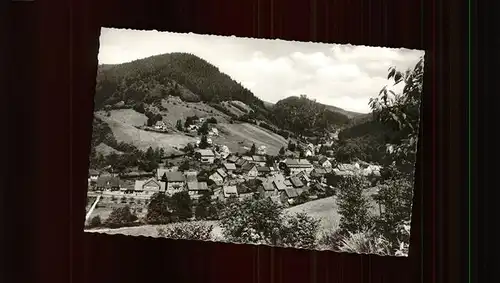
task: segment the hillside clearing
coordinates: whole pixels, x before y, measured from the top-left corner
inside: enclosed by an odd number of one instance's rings
[[[119,154],[123,154],[123,152],[117,150],[103,143],[101,143],[95,147],[96,152],[101,154],[105,156],[110,154],[112,153]]]
[[[145,150],[150,147],[154,148],[159,147],[163,148],[168,155],[172,153],[177,154],[182,153],[174,147],[180,148],[184,147],[186,144],[195,140],[194,138],[180,134],[168,134],[145,131],[137,128],[122,120],[123,116],[115,117],[116,112],[111,110],[109,118],[105,115],[97,113],[96,114],[100,119],[108,124],[111,129],[116,140],[120,142],[130,143],[143,150]]]
[[[218,127],[221,131],[222,135],[214,139],[214,142],[228,146],[231,151],[236,152],[242,152],[244,146],[251,147],[254,142],[257,147],[262,145],[266,146],[267,153],[273,155],[277,155],[281,147],[287,145],[287,140],[281,136],[259,127],[258,126],[246,123],[242,123],[240,124],[219,124]]]
[[[321,228],[319,232],[320,234],[325,231],[332,231],[337,229],[340,220],[340,216],[338,213],[338,206],[335,197],[329,197],[312,201],[299,205],[285,209],[285,212],[292,214],[304,212],[308,215],[322,221],[321,222]]]

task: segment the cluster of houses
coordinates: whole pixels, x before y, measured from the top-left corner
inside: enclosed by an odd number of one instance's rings
[[[224,199],[232,196],[240,198],[249,197],[256,193],[285,205],[293,204],[299,196],[306,192],[308,197],[314,199],[317,194],[325,191],[326,183],[325,175],[331,172],[338,175],[353,174],[380,174],[380,167],[368,164],[343,164],[333,167],[331,158],[324,156],[318,156],[312,164],[307,158],[287,158],[271,162],[266,161],[266,156],[259,154],[251,156],[239,156],[231,154],[226,146],[218,146],[218,150],[210,149],[197,149],[195,155],[200,163],[210,165],[214,168],[216,160],[218,160],[215,170],[208,176],[208,180],[200,181],[199,172],[192,170],[180,171],[178,167],[162,168],[157,169],[155,174],[139,174],[135,180],[128,180],[122,177],[108,175],[101,175],[95,170],[89,171],[89,181],[93,184],[93,188],[98,191],[112,191],[127,195],[147,196],[158,192],[170,195],[183,191],[187,191],[192,199],[196,200],[204,194],[210,194],[213,199]],[[245,190],[239,184],[256,179],[260,180],[261,184],[257,190],[251,191]]]

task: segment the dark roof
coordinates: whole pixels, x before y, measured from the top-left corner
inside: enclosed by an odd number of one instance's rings
[[[240,167],[246,164],[247,162],[248,164],[248,161],[242,158],[239,159],[235,162],[236,166],[240,166]]]
[[[242,170],[246,171],[250,171],[254,167],[257,165],[248,162],[246,163],[242,166]]]
[[[274,184],[273,186],[273,181],[272,179],[268,179],[266,180],[262,183],[262,185],[264,190],[267,191],[274,191],[275,189]]]
[[[291,177],[290,180],[290,181],[294,187],[302,187],[304,185],[299,178],[295,177]]]
[[[322,157],[317,161],[321,164],[322,164],[327,161],[328,161],[328,158],[324,156]]]
[[[185,177],[183,173],[181,172],[176,171],[172,172],[168,172],[166,173],[166,177],[168,182],[183,182],[185,181]]]
[[[284,191],[289,198],[297,197],[298,195],[297,191],[294,189],[285,189]]]
[[[89,169],[89,175],[99,175],[100,174],[99,171],[98,171],[94,169]]]
[[[268,167],[264,166],[262,167],[257,167],[257,170],[260,172],[269,172],[272,170]]]
[[[120,185],[120,179],[116,177],[108,176],[102,176],[98,178],[96,182],[98,188],[99,187],[119,187]]]
[[[265,156],[254,155],[253,157],[252,155],[253,160],[257,162],[265,162],[266,160]]]

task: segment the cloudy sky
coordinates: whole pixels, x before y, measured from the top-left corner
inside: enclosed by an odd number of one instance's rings
[[[141,31],[125,29],[114,29],[102,28],[101,33],[98,59],[100,64],[116,64],[160,54],[175,52],[185,52],[194,54],[208,61],[252,91],[257,96],[263,100],[274,103],[288,96],[304,94],[322,103],[336,106],[346,110],[364,113],[369,112],[368,102],[370,98],[376,96],[382,87],[388,83],[387,79],[388,67],[394,66],[403,70],[414,66],[425,52],[416,50],[329,44],[275,40],[257,39],[186,34],[151,31]],[[397,92],[401,90],[401,86],[393,88]]]

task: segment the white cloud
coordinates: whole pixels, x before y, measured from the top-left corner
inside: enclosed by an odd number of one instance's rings
[[[125,62],[160,54],[174,52],[186,52],[194,54],[210,62],[247,88],[264,101],[275,102],[291,95],[306,94],[320,102],[333,105],[348,110],[367,113],[369,111],[368,102],[370,98],[376,96],[382,87],[388,83],[387,78],[388,67],[393,66],[402,69],[412,68],[424,51],[375,47],[311,43],[229,37],[169,33],[165,32],[103,29],[100,43],[99,62],[113,64]],[[400,91],[401,85],[394,89]]]

